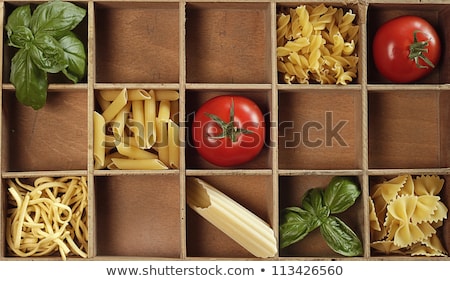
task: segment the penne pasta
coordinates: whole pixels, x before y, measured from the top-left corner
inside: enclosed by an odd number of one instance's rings
[[[155,90],[155,96],[157,101],[161,101],[166,100],[171,101],[175,101],[179,99],[179,95],[178,91],[170,90]]]
[[[149,93],[151,95],[152,99],[144,101],[144,131],[145,141],[146,147],[150,147],[153,146],[156,141],[157,137],[156,122],[156,102],[155,93],[152,89]]]
[[[145,120],[144,105],[144,101],[140,100],[135,100],[131,102],[132,104],[132,115],[133,117],[129,121],[130,126],[129,127],[131,131],[134,136],[139,147],[144,148],[149,147],[146,142],[145,133],[145,126],[144,128]]]
[[[94,161],[95,165],[100,166],[98,167],[103,167],[105,163],[105,146],[106,142],[105,129],[105,121],[102,115],[95,111],[93,115],[94,125],[93,127],[94,129],[93,145]]]
[[[140,89],[129,89],[128,92],[128,101],[152,99],[150,98],[152,98],[148,92],[144,90]],[[108,101],[113,101],[120,95],[122,90],[99,90],[99,95],[103,100]]]
[[[134,159],[158,159],[158,155],[131,145],[126,144],[122,142],[116,146],[118,152],[122,155],[129,158]]]
[[[179,154],[180,150],[179,147],[179,127],[174,121],[170,120],[169,119],[168,126],[168,159],[169,167],[171,168],[175,168],[175,169],[180,167],[180,161]]]
[[[108,107],[104,110],[102,114],[104,118],[106,123],[110,122],[121,110],[127,103],[128,102],[128,98],[127,89],[123,89],[120,93]]]
[[[124,130],[128,116],[131,111],[131,104],[129,101],[118,113],[113,120],[110,121],[114,138],[120,140],[124,135]]]
[[[110,159],[116,168],[123,170],[164,170],[169,168],[160,160],[158,159],[135,159],[115,158]]]

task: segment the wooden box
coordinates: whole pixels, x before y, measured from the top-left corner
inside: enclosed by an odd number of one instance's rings
[[[364,254],[352,259],[371,260],[424,259],[449,260],[448,257],[417,257],[379,254],[371,248],[369,205],[372,183],[379,178],[391,178],[401,174],[424,175],[438,175],[446,181],[440,195],[445,206],[450,206],[450,7],[448,0],[408,0],[292,1],[288,0],[234,1],[159,1],[147,0],[131,1],[73,1],[87,10],[87,15],[75,32],[85,44],[88,55],[87,77],[77,85],[58,75],[50,76],[47,105],[37,111],[19,104],[15,97],[15,90],[9,79],[10,63],[14,50],[6,44],[5,21],[14,8],[30,1],[0,1],[0,13],[4,42],[2,46],[1,115],[0,260],[33,259],[13,256],[6,245],[8,179],[19,178],[29,181],[39,177],[87,176],[88,185],[88,260],[120,259],[257,259],[223,233],[192,211],[186,204],[186,177],[199,177],[212,184],[266,221],[279,239],[280,211],[285,207],[298,205],[307,188],[326,185],[333,176],[354,176],[358,179],[363,192],[351,210],[341,216],[362,240]],[[178,169],[160,170],[100,170],[94,168],[93,143],[93,118],[97,105],[95,95],[103,89],[138,89],[175,90],[179,92],[179,115],[180,129],[180,165]],[[354,11],[360,29],[357,47],[359,59],[357,76],[349,85],[287,84],[278,75],[276,57],[276,15],[282,9],[302,4],[317,5],[322,3]],[[268,141],[260,155],[250,163],[234,168],[218,168],[203,160],[189,144],[189,122],[200,103],[225,92],[252,97],[268,117]],[[432,74],[414,84],[393,84],[381,77],[375,69],[371,49],[374,32],[386,20],[405,13],[422,16],[436,26],[443,43],[441,62]],[[273,260],[325,260],[348,259],[335,253],[328,248],[317,231],[294,246],[279,250]],[[450,251],[450,223],[446,219],[438,234],[445,249]],[[40,259],[59,260],[60,256],[56,254]],[[341,125],[337,136],[326,135]]]

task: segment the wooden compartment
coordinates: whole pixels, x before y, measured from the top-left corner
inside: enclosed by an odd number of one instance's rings
[[[384,90],[386,91],[369,91],[369,168],[439,168],[449,166],[446,157],[448,150],[444,140],[449,136],[448,127],[442,124],[448,124],[448,92],[432,90],[412,90],[404,91],[400,90],[394,91]]]
[[[13,171],[17,172],[26,171],[48,171],[87,170],[88,148],[88,111],[87,107],[88,99],[87,89],[78,87],[71,89],[60,89],[50,90],[47,97],[47,105],[39,111],[24,106],[17,101],[13,90],[4,90],[2,97],[3,108],[2,115],[2,171]]]
[[[333,176],[342,176],[337,174],[335,175],[288,175],[279,177],[279,207],[280,213],[284,208],[291,207],[299,207],[305,192],[312,188],[326,188]],[[342,258],[342,256],[334,252],[329,248],[321,234],[319,229],[316,229],[311,232],[302,240],[298,242],[280,250],[280,257],[287,257],[320,258]],[[363,211],[363,196],[360,195],[355,204],[345,211],[341,213],[332,215],[340,219],[352,229],[363,244],[364,234],[364,224],[365,216]],[[355,181],[359,181],[357,175],[352,175],[355,179]]]
[[[234,84],[245,83],[270,83],[271,75],[270,65],[271,61],[270,20],[270,3],[196,3],[187,3],[186,10],[186,79],[188,83],[230,83]]]
[[[267,222],[279,244],[280,211],[287,206],[297,206],[307,189],[326,185],[333,176],[353,176],[359,180],[362,192],[355,205],[339,216],[356,232],[363,244],[363,256],[353,258],[343,257],[330,250],[317,231],[295,245],[282,249],[270,260],[419,260],[449,260],[449,257],[416,257],[378,254],[370,248],[369,196],[373,179],[407,173],[418,175],[439,175],[446,181],[440,196],[445,205],[450,206],[450,131],[448,127],[450,107],[450,6],[447,0],[373,0],[359,1],[311,0],[304,2],[286,0],[186,1],[140,0],[132,1],[98,0],[73,2],[87,9],[87,16],[75,31],[85,45],[88,60],[86,77],[78,84],[73,84],[59,74],[49,77],[48,101],[45,107],[37,112],[16,102],[14,86],[9,82],[10,62],[15,50],[6,44],[7,35],[4,28],[8,16],[16,6],[31,2],[34,6],[43,1],[0,1],[1,30],[4,40],[2,47],[1,113],[0,166],[0,260],[58,260],[58,256],[20,258],[9,255],[6,247],[7,179],[82,175],[87,177],[89,194],[88,217],[89,241],[88,260],[139,259],[199,260],[256,259],[247,251],[192,210],[186,203],[186,183],[189,177],[198,177],[207,181]],[[95,170],[93,151],[94,110],[99,109],[95,96],[99,91],[124,88],[174,90],[179,91],[180,169],[156,171],[142,170]],[[277,72],[277,15],[280,10],[302,4],[315,5],[323,4],[354,11],[360,30],[356,49],[359,58],[357,76],[349,85],[286,84]],[[237,168],[218,168],[204,161],[192,146],[190,131],[193,114],[201,104],[212,97],[229,93],[250,97],[261,107],[266,119],[266,145],[255,160]],[[431,75],[413,84],[392,84],[381,77],[375,70],[371,52],[371,44],[376,28],[391,17],[408,13],[422,15],[436,26],[444,44],[441,62]],[[446,218],[438,231],[445,250],[450,251],[450,224]]]
[[[272,223],[274,211],[272,203],[273,198],[272,183],[272,177],[269,175],[240,175],[233,174],[229,175],[199,175],[201,179],[212,185],[235,201],[244,206],[249,210],[268,223]],[[249,252],[200,216],[187,206],[186,221],[186,238],[187,256],[204,258],[208,257],[217,258],[255,258]]]
[[[180,62],[179,55],[179,5],[175,2],[170,3],[162,2],[106,2],[100,1],[95,3],[95,69],[96,75],[95,82],[102,83],[178,83]]]
[[[342,88],[333,90],[319,89],[304,89],[280,91],[278,95],[279,113],[278,127],[279,143],[279,152],[278,156],[280,169],[304,169],[308,170],[333,169],[360,169],[362,164],[361,159],[361,127],[361,91],[357,88]]]
[[[95,187],[95,222],[96,244],[95,249],[97,255],[112,257],[117,256],[142,257],[179,258],[181,254],[181,231],[179,174],[167,175],[126,175],[96,176],[94,181]]]
[[[429,84],[450,83],[450,71],[449,66],[446,62],[449,58],[449,47],[447,43],[450,39],[450,32],[448,28],[450,24],[450,7],[447,5],[442,5],[443,1],[439,4],[421,5],[417,3],[407,3],[401,4],[393,2],[391,3],[374,3],[369,5],[368,9],[367,34],[367,51],[368,65],[374,65],[372,55],[372,43],[376,30],[385,22],[396,17],[404,15],[413,15],[421,17],[428,21],[435,28],[442,43],[442,54],[439,65],[438,64],[431,74],[416,82],[420,84]],[[379,74],[375,67],[368,67],[368,82],[371,83],[391,83]],[[440,3],[438,0],[436,3]]]
[[[271,92],[265,89],[261,90],[248,88],[242,89],[225,89],[188,89],[186,92],[186,104],[185,104],[187,128],[186,133],[186,143],[185,147],[186,153],[186,169],[223,169],[212,164],[203,159],[197,152],[192,141],[191,129],[196,110],[206,101],[214,97],[227,94],[243,96],[251,99],[257,104],[265,118],[266,130],[266,144],[256,158],[250,162],[238,167],[233,167],[230,169],[270,169],[272,166],[273,147],[271,147],[270,142],[271,137],[269,128],[271,120]]]

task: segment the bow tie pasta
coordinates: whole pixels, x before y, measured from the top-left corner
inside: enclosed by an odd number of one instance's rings
[[[437,176],[418,176],[414,178],[410,175],[401,175],[391,179],[376,184],[371,188],[370,201],[370,205],[371,247],[377,251],[386,254],[408,254],[414,256],[446,256],[448,253],[442,244],[437,234],[437,228],[442,227],[443,220],[447,218],[448,209],[441,200],[439,194],[444,184],[444,180]]]

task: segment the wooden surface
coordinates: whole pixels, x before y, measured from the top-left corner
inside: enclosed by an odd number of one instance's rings
[[[356,11],[361,30],[358,48],[360,59],[358,78],[350,85],[287,85],[278,80],[275,56],[275,30],[278,1],[237,1],[233,3],[209,1],[182,1],[156,2],[88,1],[83,3],[90,13],[76,33],[81,33],[88,50],[88,76],[82,84],[73,85],[58,77],[52,78],[48,103],[42,111],[36,112],[21,106],[15,100],[13,87],[9,82],[9,61],[12,56],[11,48],[4,46],[2,93],[1,148],[0,227],[0,260],[16,259],[7,254],[5,240],[7,178],[72,175],[88,175],[89,184],[89,258],[94,260],[121,259],[247,259],[252,258],[245,250],[190,210],[185,203],[186,176],[197,176],[209,181],[268,222],[278,237],[279,210],[297,203],[307,188],[323,185],[334,175],[351,175],[359,178],[363,192],[353,210],[344,214],[344,220],[363,238],[364,256],[356,259],[411,259],[410,257],[380,256],[371,251],[367,199],[372,178],[404,173],[440,175],[447,181],[441,199],[450,207],[450,67],[449,62],[450,44],[444,44],[443,61],[429,77],[410,85],[393,85],[379,76],[373,68],[370,45],[374,31],[382,22],[397,15],[412,13],[423,16],[437,26],[444,42],[450,42],[450,6],[446,0],[342,1]],[[180,169],[165,171],[106,171],[93,169],[92,142],[92,113],[95,107],[94,93],[101,89],[123,88],[176,89],[180,94],[180,122],[188,124],[193,112],[204,101],[218,94],[239,92],[254,99],[267,115],[267,122],[271,125],[266,147],[255,161],[237,169],[219,169],[203,161],[191,147],[182,147],[180,154],[182,161]],[[331,252],[316,233],[294,247],[280,251],[275,260],[346,259]],[[450,224],[446,220],[439,233],[445,247],[450,250]],[[20,1],[1,3],[0,15],[5,18]],[[180,132],[181,141],[189,144],[189,134],[187,130]],[[328,3],[337,6],[338,1],[308,1],[308,3]],[[283,1],[283,6],[294,6],[287,1]]]

